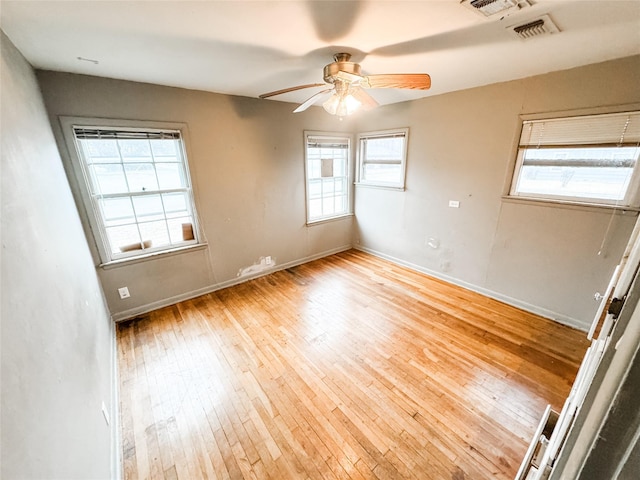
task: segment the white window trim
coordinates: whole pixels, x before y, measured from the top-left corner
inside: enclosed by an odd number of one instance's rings
[[[406,180],[406,168],[408,147],[409,135],[409,127],[400,128],[385,130],[359,133],[357,137],[357,178],[356,185],[379,188],[397,190],[405,190]],[[364,167],[365,163],[363,158],[362,143],[362,139],[403,135],[404,141],[401,163],[401,182],[391,182],[373,181],[364,179]]]
[[[520,193],[516,192],[517,184],[523,163],[524,149],[520,148],[522,133],[526,122],[539,122],[547,120],[564,119],[573,117],[594,116],[613,114],[632,114],[640,111],[640,103],[617,108],[603,107],[593,109],[557,112],[545,114],[543,113],[520,115],[520,128],[517,133],[514,143],[514,153],[512,157],[512,173],[508,178],[503,197],[506,200],[513,200],[533,203],[542,203],[559,206],[564,205],[578,207],[603,208],[632,211],[638,211],[640,207],[640,163],[635,166],[624,200],[612,200],[582,197],[575,197],[560,195]]]
[[[101,260],[100,266],[105,267],[135,263],[140,261],[188,251],[206,245],[199,223],[190,172],[189,161],[189,145],[187,124],[182,123],[112,119],[108,118],[60,116],[59,120],[69,156],[71,167],[91,231],[93,239]],[[180,132],[185,173],[188,184],[190,206],[193,217],[194,240],[167,247],[153,248],[118,254],[115,258],[110,250],[100,213],[90,193],[88,180],[81,156],[78,152],[74,131],[77,126],[91,126],[99,128],[137,131],[144,130],[171,130]]]
[[[305,206],[306,225],[311,226],[320,224],[353,216],[353,194],[352,190],[353,180],[353,137],[352,133],[324,131],[314,131],[306,130],[303,132],[304,166]],[[313,136],[322,137],[329,137],[342,138],[348,140],[349,145],[349,149],[347,157],[347,183],[346,187],[347,191],[347,210],[346,212],[310,220],[309,216],[310,208],[308,185],[308,159],[307,152],[308,138]]]

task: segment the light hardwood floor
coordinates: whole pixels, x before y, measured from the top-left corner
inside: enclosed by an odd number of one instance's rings
[[[352,250],[155,311],[141,318],[118,324],[119,367],[124,474],[126,479],[242,479],[491,479],[513,479],[546,403],[559,410],[568,393],[587,345],[585,334],[358,251]]]

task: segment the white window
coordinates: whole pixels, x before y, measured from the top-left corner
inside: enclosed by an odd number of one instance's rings
[[[510,192],[510,196],[580,203],[638,207],[637,169],[640,150],[640,112],[632,112],[525,121],[522,127],[515,170]]]
[[[74,163],[93,231],[104,263],[198,244],[198,231],[184,143],[180,129],[169,129],[116,127],[87,124],[79,124],[67,121],[66,135],[72,136]]]
[[[350,184],[349,180],[351,149],[351,138],[342,134],[305,132],[306,158],[305,164],[306,178],[307,223],[311,223],[347,215],[351,213],[350,200]]]
[[[361,184],[397,188],[405,188],[405,174],[408,128],[396,130],[363,133],[358,136],[358,182]]]

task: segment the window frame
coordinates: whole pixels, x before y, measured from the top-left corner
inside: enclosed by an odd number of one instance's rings
[[[383,188],[402,190],[406,189],[406,170],[408,151],[409,131],[409,127],[358,133],[357,140],[357,169],[358,173],[356,185],[360,185]],[[363,142],[369,139],[392,137],[396,137],[400,136],[404,139],[402,153],[400,160],[401,173],[399,182],[390,182],[375,180],[367,180],[364,173],[367,163],[385,164],[390,165],[398,162],[385,161],[367,162],[364,157],[366,153],[366,147]]]
[[[353,178],[352,172],[353,156],[353,135],[349,133],[325,131],[315,131],[305,130],[303,133],[304,146],[304,165],[305,205],[306,225],[313,225],[346,217],[353,215],[353,196],[352,192]],[[309,137],[337,138],[346,140],[348,144],[346,159],[346,175],[344,176],[346,193],[345,192],[346,211],[342,213],[324,216],[311,219],[310,214],[309,160],[308,151]]]
[[[173,254],[205,245],[199,224],[189,164],[187,124],[182,123],[108,119],[109,118],[75,117],[61,116],[59,119],[67,148],[72,171],[78,191],[80,195],[90,230],[101,261],[100,266],[106,266],[131,262],[160,255]],[[128,131],[133,132],[176,132],[179,136],[180,153],[186,186],[176,189],[159,188],[148,195],[183,191],[187,197],[187,211],[191,214],[194,239],[168,245],[113,253],[97,199],[100,195],[93,195],[88,171],[75,134],[75,128]],[[119,193],[112,196],[131,198],[141,192],[128,192],[128,194]]]
[[[597,196],[589,197],[530,192],[517,192],[518,184],[523,167],[525,153],[528,149],[523,144],[526,125],[531,124],[563,120],[574,120],[578,121],[582,118],[593,117],[604,117],[610,115],[640,115],[638,108],[635,104],[632,108],[620,110],[598,109],[587,111],[583,110],[566,112],[557,112],[545,114],[520,115],[520,128],[514,142],[514,149],[515,153],[512,157],[512,173],[509,177],[505,190],[504,198],[508,199],[589,207],[598,207],[631,210],[638,210],[640,206],[640,161],[636,161],[628,183],[624,198],[619,200],[603,198]],[[559,147],[579,148],[583,146],[596,148],[601,145],[602,147],[611,146],[610,142],[582,143],[571,143],[571,139]]]

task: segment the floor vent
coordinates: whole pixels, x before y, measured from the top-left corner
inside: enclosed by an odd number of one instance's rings
[[[537,36],[546,35],[559,32],[559,30],[548,15],[545,15],[537,19],[521,25],[508,27],[511,30],[520,38],[524,40]]]

